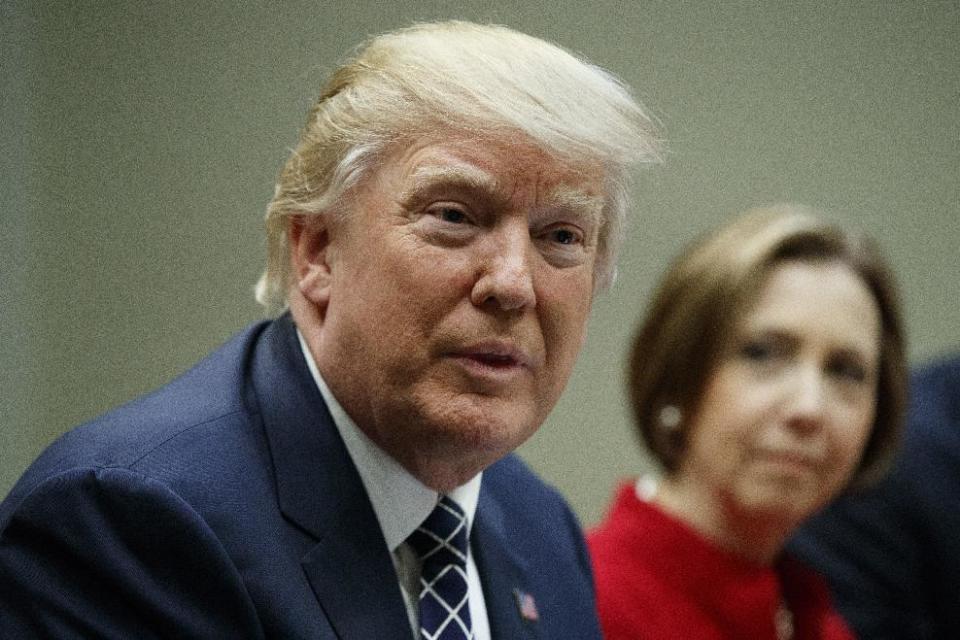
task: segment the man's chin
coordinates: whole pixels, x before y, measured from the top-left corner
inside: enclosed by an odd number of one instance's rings
[[[480,447],[472,440],[456,437],[449,438],[437,438],[431,441],[430,446],[410,451],[413,457],[405,467],[425,485],[441,492],[447,492],[466,483],[471,479],[504,457],[515,448],[512,440],[485,439]]]
[[[410,426],[398,448],[404,449],[401,462],[417,470],[415,475],[433,477],[438,475],[460,477],[464,482],[508,454],[529,438],[539,425],[526,418],[507,412],[466,413],[445,411],[436,416],[424,417],[417,426]]]
[[[487,458],[492,457],[498,459],[524,442],[535,432],[538,425],[532,425],[530,420],[514,414],[488,412],[474,419],[445,421],[433,424],[425,436],[434,443],[433,448],[445,451],[452,456],[469,452],[479,453]]]

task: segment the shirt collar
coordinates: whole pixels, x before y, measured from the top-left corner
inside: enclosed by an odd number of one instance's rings
[[[326,403],[337,429],[358,472],[376,515],[389,550],[393,553],[427,517],[439,501],[439,494],[419,481],[364,434],[335,398],[320,374],[312,355],[298,328],[297,334],[301,349],[310,372]],[[478,502],[482,476],[482,471],[464,484],[447,493],[466,513],[468,532],[471,528]]]

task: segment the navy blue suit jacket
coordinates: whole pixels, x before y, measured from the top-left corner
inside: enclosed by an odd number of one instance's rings
[[[911,380],[911,398],[903,445],[890,475],[876,487],[860,494],[844,497],[805,525],[790,546],[793,551],[828,576],[840,612],[847,618],[859,637],[874,640],[956,639],[960,634],[960,357],[931,364],[918,371]]]
[[[169,385],[66,434],[39,457],[0,506],[0,638],[298,638],[358,640],[410,639],[412,635],[392,561],[366,493],[305,363],[290,316],[252,326]],[[589,563],[576,520],[560,496],[535,478],[516,457],[508,456],[485,471],[472,537],[494,639],[599,638]],[[521,615],[517,593],[533,596],[540,620]]]

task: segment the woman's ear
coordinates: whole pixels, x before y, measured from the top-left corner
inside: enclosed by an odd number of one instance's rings
[[[313,304],[325,308],[329,300],[331,283],[330,252],[330,237],[325,217],[320,215],[294,215],[289,218],[287,235],[290,246],[291,268],[295,284],[302,295]]]

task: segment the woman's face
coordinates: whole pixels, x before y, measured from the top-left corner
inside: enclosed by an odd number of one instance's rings
[[[722,352],[716,369],[708,379],[700,405],[689,426],[688,446],[678,472],[680,481],[697,484],[728,507],[751,516],[774,516],[802,520],[843,489],[857,466],[874,421],[880,353],[881,322],[875,299],[863,281],[849,267],[837,262],[787,261],[772,267],[753,305],[734,328],[731,341]]]

